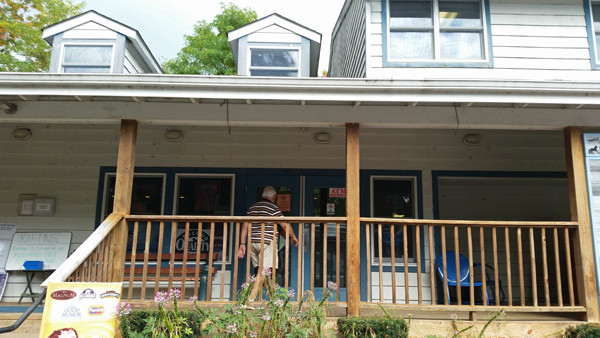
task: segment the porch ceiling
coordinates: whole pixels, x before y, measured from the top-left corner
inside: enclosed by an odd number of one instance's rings
[[[0,123],[117,123],[122,119],[135,119],[143,123],[170,125],[190,124],[195,125],[272,126],[342,126],[348,122],[357,122],[366,127],[416,128],[541,129],[558,129],[568,126],[600,127],[600,115],[595,112],[600,106],[600,82],[588,81],[519,81],[440,79],[418,80],[384,80],[317,78],[269,78],[173,75],[0,73],[0,99],[17,104],[18,110],[14,115],[0,114]],[[227,113],[225,101],[229,100],[229,117]]]

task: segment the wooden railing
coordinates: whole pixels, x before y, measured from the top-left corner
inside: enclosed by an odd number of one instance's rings
[[[542,304],[546,310],[552,308],[556,311],[585,311],[578,303],[574,293],[573,251],[571,241],[571,232],[579,230],[576,222],[524,222],[460,221],[361,218],[361,225],[366,228],[367,256],[372,250],[376,261],[372,268],[371,260],[367,261],[367,285],[372,285],[378,291],[374,296],[370,286],[367,290],[367,303],[376,302],[399,304],[434,305],[438,303],[466,307],[481,306],[486,308],[505,306],[512,307],[518,305],[520,310],[533,310]],[[456,276],[461,276],[460,267],[468,270],[468,276],[463,274],[462,287],[456,287],[453,293],[449,287],[455,285]],[[434,256],[434,229],[438,233],[439,257]],[[371,283],[373,267],[378,271],[374,276],[377,280]],[[404,291],[403,297],[397,295],[397,288]],[[468,295],[463,295],[463,287],[468,287]],[[423,290],[432,291],[427,296],[423,296]],[[436,290],[443,299],[436,300]],[[479,300],[474,296],[477,289],[480,295]],[[408,277],[416,274],[416,282]],[[504,289],[507,298],[502,302]],[[446,255],[454,255],[451,262]],[[404,279],[398,281],[397,274]],[[448,266],[455,266],[454,272]],[[392,275],[386,281],[385,275]],[[448,298],[455,298],[450,304]],[[385,247],[389,255],[383,253]],[[547,243],[551,240],[550,250]],[[529,236],[524,242],[523,236]]]
[[[104,282],[108,281],[108,272],[111,267],[111,257],[108,249],[110,244],[112,231],[125,215],[114,213],[107,217],[104,221],[78,248],[54,273],[41,284],[42,288],[46,288],[50,282],[78,281],[93,282]]]
[[[245,278],[254,273],[251,267],[249,247],[244,260],[237,259],[237,253],[239,249],[241,228],[244,222],[250,222],[246,242],[250,243],[252,223],[261,228],[261,248],[265,245],[264,229],[265,223],[272,222],[278,224],[283,220],[287,223],[297,225],[295,234],[298,239],[298,248],[303,248],[307,239],[310,243],[310,263],[312,268],[304,273],[310,273],[310,287],[305,288],[315,293],[315,289],[327,288],[327,282],[332,281],[340,285],[340,266],[346,263],[340,261],[341,251],[345,251],[345,246],[342,247],[340,232],[346,221],[346,218],[316,217],[247,217],[223,216],[138,216],[130,215],[125,218],[132,226],[132,241],[128,252],[135,253],[127,255],[124,283],[129,301],[142,301],[150,299],[159,289],[176,287],[181,289],[181,299],[200,296],[203,269],[207,268],[206,283],[206,301],[234,301],[238,287],[238,275],[245,272]],[[303,272],[304,253],[291,245],[289,232],[285,232],[283,252],[283,271],[274,271],[272,277],[273,282],[279,281],[282,287],[295,289],[299,295],[304,291],[302,276]],[[333,264],[336,280],[328,280],[328,255],[321,255],[320,261],[317,257],[316,241],[323,237],[315,232],[318,227],[321,234],[326,234],[330,226],[335,228],[336,235],[335,246],[336,258]],[[183,229],[183,247],[180,253],[176,253],[171,249],[171,254],[163,253],[165,234],[170,232],[170,248],[175,248],[178,227]],[[197,248],[191,252],[188,247],[190,231],[197,232]],[[322,265],[321,274],[322,285],[315,285],[315,264]],[[215,234],[217,230],[222,236],[222,246],[216,250]],[[209,233],[208,243],[204,243],[200,234],[205,230]],[[293,255],[295,262],[294,281],[291,277],[292,269],[290,260]],[[322,240],[322,252],[328,252],[328,240]],[[151,240],[153,231],[158,240],[154,248]],[[196,254],[204,246],[208,248],[208,253]],[[335,299],[340,302],[341,298],[339,287]],[[149,287],[154,289],[154,293],[146,292]],[[227,248],[230,244],[234,246],[232,251]],[[143,254],[140,249],[139,245],[143,245]],[[277,245],[277,237],[273,244]],[[231,252],[231,257],[225,256]],[[226,275],[232,273],[232,278]],[[216,290],[214,283],[218,283]],[[303,230],[308,226],[308,231]],[[236,236],[231,240],[232,235]],[[143,241],[138,240],[143,237]]]

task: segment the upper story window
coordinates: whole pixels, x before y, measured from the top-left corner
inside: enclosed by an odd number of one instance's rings
[[[109,73],[111,69],[113,56],[113,45],[65,45],[62,63],[62,69],[64,73]]]
[[[384,32],[387,36],[387,53],[386,58],[388,63],[403,62],[438,62],[443,64],[456,63],[480,63],[490,58],[487,52],[485,6],[485,0],[387,0],[387,21],[383,24],[388,27]]]
[[[249,72],[251,76],[270,76],[293,77],[299,77],[299,49],[281,49],[259,48],[250,48],[250,63]]]
[[[593,44],[595,45],[595,58],[597,63],[600,60],[598,51],[598,47],[600,43],[600,1],[593,1],[589,4],[591,5],[591,10],[592,28],[591,26],[593,37],[593,41],[590,41],[590,45]],[[592,51],[592,48],[589,49]]]

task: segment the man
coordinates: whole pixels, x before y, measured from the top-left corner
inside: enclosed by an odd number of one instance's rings
[[[253,286],[249,299],[254,300],[258,292],[262,287],[265,277],[257,270],[261,265],[263,268],[273,268],[273,255],[277,256],[277,248],[274,248],[273,239],[278,235],[276,225],[272,222],[265,222],[264,245],[264,255],[262,265],[260,261],[261,237],[262,223],[257,222],[253,222],[252,227],[250,249],[250,257],[255,268],[256,272],[256,280]],[[279,208],[274,203],[276,199],[276,190],[272,187],[268,186],[263,191],[261,200],[249,208],[246,216],[271,217],[284,217]],[[243,258],[247,250],[248,228],[248,221],[242,225],[240,244],[238,252],[238,257]],[[284,233],[289,231],[289,237],[292,244],[298,247],[298,241],[291,227],[288,223],[278,223],[282,228]]]

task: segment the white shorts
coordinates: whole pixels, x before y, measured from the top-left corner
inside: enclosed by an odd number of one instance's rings
[[[273,268],[273,242],[269,243],[270,244],[264,243],[264,247],[263,268]],[[261,243],[256,243],[252,242],[250,249],[250,254],[253,265],[255,268],[260,266],[259,262],[260,258]],[[277,266],[278,262],[278,257],[276,257],[277,261],[275,263]]]

